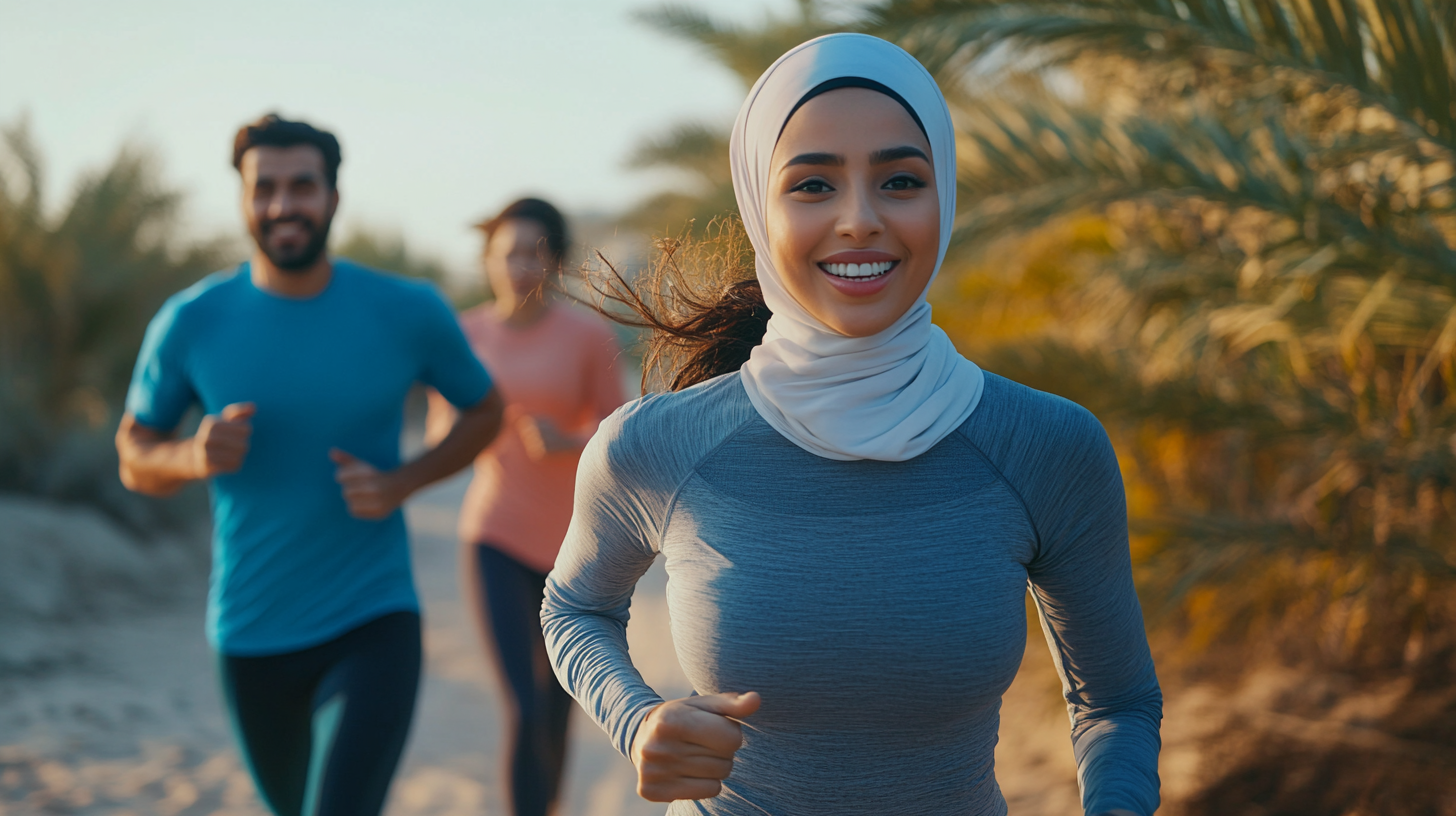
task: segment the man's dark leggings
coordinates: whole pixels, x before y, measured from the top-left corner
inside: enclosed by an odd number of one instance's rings
[[[533,570],[489,545],[474,545],[466,554],[474,563],[473,575],[480,581],[476,595],[487,639],[487,648],[492,650],[504,681],[507,704],[510,708],[509,775],[514,816],[546,816],[558,796],[566,754],[568,721],[573,701],[559,684],[551,668],[545,646],[540,621],[546,576]]]
[[[277,816],[378,816],[404,747],[414,709],[421,671],[421,621],[415,612],[397,612],[384,615],[323,644],[297,652],[257,657],[218,656],[223,689],[242,752],[265,803]]]

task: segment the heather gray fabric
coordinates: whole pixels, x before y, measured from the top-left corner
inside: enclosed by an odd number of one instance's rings
[[[672,633],[684,671],[698,693],[759,691],[764,703],[748,724],[732,775],[716,799],[674,802],[667,813],[763,816],[956,814],[998,816],[1007,809],[992,772],[1001,696],[1018,670],[1025,642],[1024,598],[1029,581],[1063,682],[1085,806],[1092,815],[1115,807],[1150,815],[1159,804],[1157,768],[1161,699],[1131,578],[1123,489],[1115,456],[1101,427],[1086,410],[987,373],[982,404],[957,431],[917,458],[902,462],[828,460],[808,453],[780,436],[754,411],[735,372],[678,393],[648,396],[625,406],[604,422],[580,463],[573,521],[547,587],[542,621],[557,676],[625,755],[647,711],[661,701],[630,664],[625,634],[633,586],[659,553],[666,557]]]

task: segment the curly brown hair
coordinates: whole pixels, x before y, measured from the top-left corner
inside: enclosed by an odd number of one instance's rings
[[[654,242],[655,253],[646,268],[629,282],[610,261],[598,252],[599,265],[585,270],[584,278],[598,300],[592,307],[617,323],[649,331],[643,367],[643,391],[661,387],[675,392],[742,367],[754,347],[761,343],[771,315],[754,272],[754,253],[737,216],[715,218],[699,237],[660,238]]]

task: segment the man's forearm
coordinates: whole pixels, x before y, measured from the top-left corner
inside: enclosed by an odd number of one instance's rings
[[[493,389],[480,403],[460,413],[459,417],[440,443],[412,461],[402,466],[390,476],[405,497],[428,485],[454,474],[469,465],[481,451],[491,443],[500,430],[504,405],[497,391]]]
[[[196,464],[191,439],[170,439],[151,429],[139,425],[129,415],[123,418],[115,440],[120,460],[119,476],[126,489],[147,495],[162,497],[175,494],[188,482],[196,479]]]

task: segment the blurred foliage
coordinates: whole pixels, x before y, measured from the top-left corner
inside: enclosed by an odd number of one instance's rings
[[[952,260],[937,296],[937,315],[965,350],[992,370],[1086,404],[1110,425],[1125,460],[1135,527],[1135,552],[1146,602],[1193,645],[1266,643],[1294,656],[1375,669],[1451,663],[1456,614],[1456,223],[1452,182],[1456,143],[1456,3],[1291,0],[1101,0],[1081,3],[893,0],[873,9],[870,26],[903,44],[939,74],[960,127],[960,211]]]
[[[343,237],[331,246],[331,253],[369,267],[411,277],[423,278],[444,287],[450,283],[450,278],[445,268],[437,259],[421,255],[411,250],[401,233],[352,224]]]
[[[34,493],[62,500],[90,502],[133,524],[144,525],[165,521],[186,509],[128,495],[119,484],[111,438],[146,324],[167,297],[221,266],[232,252],[223,242],[190,243],[177,238],[180,195],[162,184],[157,160],[143,149],[123,148],[107,166],[82,176],[64,207],[52,208],[45,199],[43,160],[24,119],[0,131],[0,489]]]
[[[628,158],[628,167],[641,170],[668,170],[684,176],[688,183],[680,188],[658,194],[637,206],[622,221],[653,236],[680,236],[683,230],[700,231],[716,218],[737,213],[728,159],[729,127],[724,123],[681,122],[643,140]],[[824,0],[798,0],[797,14],[789,17],[767,16],[758,26],[746,27],[720,21],[694,8],[673,4],[637,14],[639,20],[664,33],[697,46],[707,56],[735,74],[746,94],[759,75],[787,50],[811,38],[845,28],[829,18],[830,5]]]
[[[488,294],[482,279],[477,276],[467,281],[450,273],[439,259],[415,251],[400,232],[352,223],[342,237],[333,242],[330,250],[333,255],[346,258],[368,267],[397,274],[429,280],[439,286],[459,310],[481,303]]]

